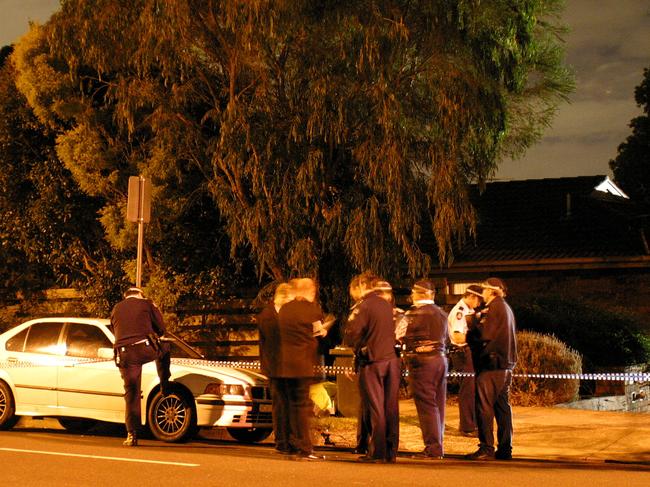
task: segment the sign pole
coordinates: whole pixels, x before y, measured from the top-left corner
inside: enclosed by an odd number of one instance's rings
[[[145,195],[144,187],[145,179],[143,176],[139,176],[139,193],[138,210],[138,236],[137,249],[136,272],[136,287],[141,287],[142,277],[142,261],[143,245],[144,223],[144,217],[143,213],[144,203],[144,193]]]
[[[144,224],[150,222],[151,204],[151,181],[141,175],[129,177],[127,209],[127,221],[138,222],[138,235],[136,265],[136,286],[141,288],[142,282],[142,269],[144,230]]]

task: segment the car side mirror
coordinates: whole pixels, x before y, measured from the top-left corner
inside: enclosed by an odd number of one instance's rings
[[[99,348],[97,354],[99,359],[113,360],[114,356],[114,352],[112,348],[108,348],[102,347],[103,348]]]

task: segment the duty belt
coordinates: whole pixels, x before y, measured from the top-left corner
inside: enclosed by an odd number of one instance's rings
[[[137,345],[144,344],[144,345],[149,347],[150,343],[149,339],[146,338],[123,346],[118,347],[119,352],[125,352],[127,348]]]

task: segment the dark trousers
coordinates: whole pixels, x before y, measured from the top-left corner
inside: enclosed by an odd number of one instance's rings
[[[360,401],[357,422],[357,443],[356,450],[361,453],[364,453],[368,451],[368,447],[370,432],[370,417],[367,405],[364,401]]]
[[[278,451],[287,452],[291,451],[289,436],[290,430],[289,396],[286,379],[271,378],[270,382],[272,401],[273,424],[275,440],[275,447]]]
[[[141,381],[142,365],[158,359],[158,354],[154,348],[147,344],[143,343],[118,348],[118,366],[123,380],[125,393],[124,395],[125,403],[125,421],[127,432],[132,433],[136,433],[141,423]],[[162,367],[157,364],[157,368],[160,372]]]
[[[491,453],[495,451],[494,445],[493,422],[496,417],[497,428],[498,451],[511,454],[513,431],[512,411],[509,401],[509,395],[512,378],[512,370],[488,370],[479,372],[476,378],[476,393],[477,419],[479,431],[479,444],[481,449]]]
[[[447,360],[445,356],[441,354],[430,356],[423,355],[410,357],[407,360],[409,371],[409,380],[414,401],[418,414],[419,421],[425,447],[424,453],[433,456],[443,456],[444,421],[445,417]]]
[[[399,444],[399,412],[398,399],[400,379],[400,361],[396,356],[394,359],[366,364],[360,367],[359,376],[359,383],[361,399],[367,406],[370,420],[370,436],[368,448],[368,455],[373,458],[393,461],[396,457]]]
[[[459,422],[459,429],[464,432],[472,432],[477,429],[476,416],[475,383],[475,376],[459,377],[459,384],[460,384],[458,396],[460,421]],[[451,355],[453,369],[458,372],[474,373],[471,350],[467,345],[456,349]]]
[[[277,444],[277,432],[276,435],[276,449],[287,448],[283,451],[295,451],[303,455],[310,455],[313,451],[313,446],[311,436],[310,419],[313,412],[313,406],[309,394],[309,388],[314,379],[310,378],[276,378],[275,394],[273,398],[274,404],[277,396],[281,402],[280,408],[285,412],[279,412],[280,416],[277,420],[280,430],[281,442],[288,442],[285,447],[285,443]],[[276,425],[276,419],[274,419],[274,428]]]

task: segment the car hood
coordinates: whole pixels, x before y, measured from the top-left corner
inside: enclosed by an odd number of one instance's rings
[[[172,376],[184,375],[189,373],[194,374],[200,374],[214,377],[227,382],[232,382],[224,379],[231,379],[235,382],[244,382],[253,385],[258,385],[267,383],[268,381],[266,377],[251,370],[220,365],[215,365],[215,363],[207,360],[200,359],[178,358],[171,358],[171,370]]]

